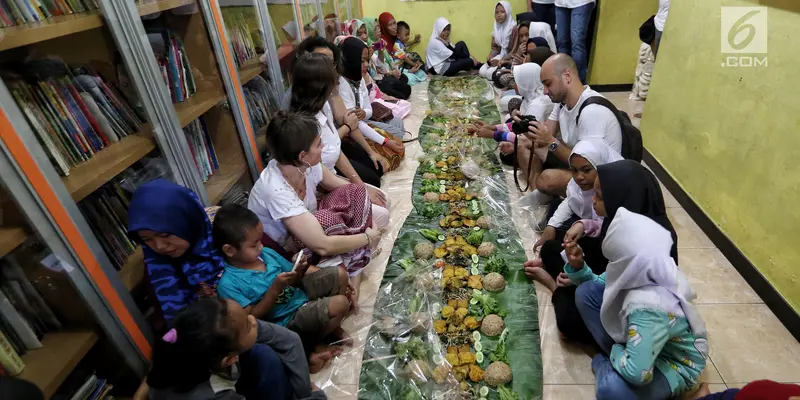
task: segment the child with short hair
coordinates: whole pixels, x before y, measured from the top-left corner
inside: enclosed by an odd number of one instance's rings
[[[147,378],[149,400],[187,399],[192,400],[236,400],[248,398],[285,398],[289,393],[281,393],[272,374],[263,374],[263,370],[251,367],[249,361],[271,353],[264,344],[268,343],[282,361],[292,384],[293,398],[326,399],[326,395],[320,390],[312,391],[309,372],[297,334],[280,327],[256,319],[247,313],[234,301],[215,298],[203,298],[189,305],[177,314],[172,328],[154,346],[152,366]],[[236,389],[230,384],[234,380]]]
[[[257,215],[246,207],[236,204],[228,204],[219,209],[215,218],[212,233],[215,245],[221,250],[225,259],[224,272],[218,283],[217,291],[222,298],[235,300],[251,315],[288,328],[298,333],[309,348],[318,341],[332,334],[341,339],[346,339],[346,335],[341,328],[341,322],[351,309],[348,293],[352,292],[347,272],[342,268],[316,268],[302,261],[295,270],[292,263],[261,244],[263,226]]]
[[[410,27],[404,20],[397,23],[397,39],[392,50],[392,56],[395,62],[398,63],[401,70],[409,79],[408,84],[412,86],[426,80],[425,67],[418,53],[412,52],[406,52],[408,48],[420,42],[420,36],[418,33],[413,40],[409,40],[411,34]]]

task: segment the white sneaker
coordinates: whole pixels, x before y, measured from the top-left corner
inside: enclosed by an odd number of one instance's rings
[[[555,198],[554,197],[543,193],[535,189],[534,191],[526,194],[520,198],[519,203],[520,207],[537,207],[546,205]]]

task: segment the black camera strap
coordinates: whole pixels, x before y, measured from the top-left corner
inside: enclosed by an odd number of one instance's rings
[[[528,168],[526,172],[526,188],[522,189],[518,179],[519,163],[518,156],[518,146],[519,136],[518,134],[514,141],[514,159],[513,170],[514,180],[517,187],[521,192],[526,192],[530,188],[530,184],[529,180],[530,176],[530,172],[533,164],[533,159],[535,155],[533,148],[531,148],[529,157]]]

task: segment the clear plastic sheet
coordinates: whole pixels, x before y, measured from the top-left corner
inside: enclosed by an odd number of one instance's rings
[[[429,85],[431,110],[419,129],[420,141],[407,149],[419,163],[406,160],[400,168],[416,168],[413,179],[404,171],[405,180],[393,179],[387,191],[411,192],[411,201],[393,201],[393,207],[413,208],[398,231],[394,229],[399,221],[392,221],[391,230],[399,233],[382,241],[382,248],[391,239],[394,243],[371,309],[365,317],[353,318],[354,327],[365,327],[355,333],[355,345],[337,359],[321,385],[331,397],[348,394],[361,399],[509,399],[514,393],[520,399],[541,398],[542,374],[536,291],[524,274],[522,266],[527,257],[514,220],[522,213],[513,211],[507,177],[496,158],[494,140],[473,138],[466,130],[477,117],[491,123],[500,122],[494,93],[484,80],[474,77],[451,79],[433,79]],[[498,355],[511,368],[512,380],[502,386],[504,397],[486,372]],[[481,333],[483,320],[490,313],[502,315],[505,329],[502,336]],[[503,291],[491,293],[483,288],[489,270],[503,270],[506,265]],[[360,373],[345,378],[342,374],[352,374],[352,362],[360,366]],[[341,384],[355,379],[356,385]]]

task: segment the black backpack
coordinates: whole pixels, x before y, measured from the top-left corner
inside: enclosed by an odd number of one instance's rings
[[[586,106],[593,104],[601,105],[613,112],[617,119],[621,128],[622,136],[621,154],[623,158],[640,162],[642,161],[643,153],[643,142],[640,130],[633,125],[630,118],[626,112],[618,110],[608,99],[598,96],[593,96],[586,99],[579,109],[576,124],[579,122],[581,113]]]

